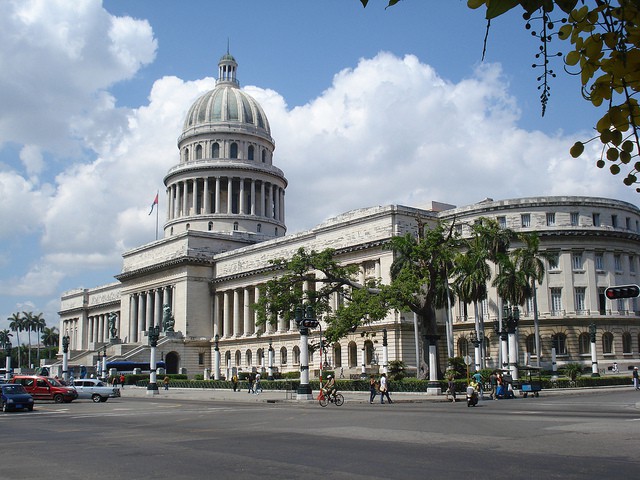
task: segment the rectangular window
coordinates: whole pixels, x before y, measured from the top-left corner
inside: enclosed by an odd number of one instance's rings
[[[558,287],[554,287],[550,289],[551,297],[551,308],[553,314],[559,314],[562,310],[562,289]]]
[[[636,273],[636,263],[635,258],[633,255],[629,255],[628,260],[629,258],[629,271],[632,273]]]
[[[554,212],[550,212],[546,214],[546,225],[549,226],[554,226],[555,224],[555,214]]]
[[[531,218],[530,214],[526,213],[528,214],[521,214],[521,226],[524,227],[530,227],[531,222]]]
[[[205,361],[205,354],[203,353],[198,353],[198,364],[200,365],[204,365]]]
[[[555,271],[560,270],[559,261],[559,253],[557,252],[550,252],[549,255],[548,259],[549,265],[549,270]]]
[[[583,270],[583,257],[581,252],[575,252],[573,253],[572,254],[572,269],[575,270]]]
[[[584,287],[576,287],[575,290],[575,307],[576,313],[583,312],[586,310],[585,307],[585,302],[586,288]]]
[[[593,226],[595,227],[599,227],[600,225],[600,214],[594,212],[592,215]]]
[[[625,220],[625,226],[626,230],[631,230],[631,221],[630,217],[626,217]]]
[[[614,256],[614,268],[616,272],[621,272],[623,271],[622,264],[621,255],[617,254],[615,255]]]
[[[506,221],[506,217],[502,216],[498,216],[497,219],[498,224],[501,229],[505,229],[507,225]]]
[[[618,228],[618,219],[617,215],[612,215],[611,217],[612,227],[614,228]]]
[[[604,257],[602,252],[596,252],[595,255],[595,267],[597,271],[604,271]]]
[[[579,224],[579,213],[577,212],[571,212],[570,214],[570,218],[571,226],[578,226]]]

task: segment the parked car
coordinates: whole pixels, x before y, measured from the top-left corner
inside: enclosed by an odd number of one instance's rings
[[[15,375],[9,382],[16,384],[21,384],[30,395],[32,395],[35,401],[42,400],[52,400],[57,403],[69,403],[78,397],[78,394],[74,387],[65,386],[55,378],[32,375]]]
[[[32,412],[34,404],[34,399],[24,388],[21,384],[14,384],[2,383],[0,387],[1,408],[3,412],[26,409]]]
[[[109,386],[100,380],[91,378],[89,379],[84,379],[74,380],[74,387],[78,394],[78,399],[91,398],[95,403],[102,402],[106,402],[109,398],[120,397],[120,390]]]

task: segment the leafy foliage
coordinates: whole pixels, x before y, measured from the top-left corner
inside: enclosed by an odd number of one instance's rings
[[[584,0],[466,0],[470,9],[484,8],[488,34],[492,20],[518,7],[522,8],[525,29],[540,42],[532,68],[542,68],[542,73],[537,78],[543,117],[546,110],[551,91],[549,81],[557,75],[550,67],[552,58],[563,53],[550,51],[551,42],[556,38],[570,45],[564,59],[566,72],[580,77],[583,97],[595,107],[606,106],[606,111],[594,126],[597,134],[589,140],[576,142],[570,149],[569,154],[576,159],[585,153],[585,144],[598,139],[602,145],[600,156],[596,163],[597,168],[605,168],[608,163],[610,174],[617,175],[625,171],[626,175],[622,181],[627,186],[636,186],[636,191],[640,192],[640,109],[637,98],[640,87],[640,2],[636,0],[597,0],[591,3]],[[390,0],[386,8],[396,5],[399,0]],[[360,0],[365,8],[369,0]],[[557,6],[561,15],[554,11]]]

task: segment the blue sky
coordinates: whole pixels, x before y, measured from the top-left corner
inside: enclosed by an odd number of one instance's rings
[[[542,195],[589,195],[611,197],[637,203],[637,195],[614,177],[594,167],[596,152],[588,152],[592,159],[574,160],[566,153],[576,139],[586,139],[599,114],[580,97],[578,78],[562,74],[553,80],[551,100],[545,117],[541,119],[535,70],[531,68],[538,46],[515,12],[493,22],[485,62],[481,61],[485,24],[480,11],[469,11],[464,0],[441,2],[406,0],[385,11],[385,0],[372,0],[365,10],[358,0],[253,0],[179,1],[162,0],[6,1],[0,2],[0,328],[7,328],[6,318],[16,311],[43,312],[48,325],[56,325],[61,292],[111,283],[121,267],[122,252],[155,239],[155,216],[147,216],[155,193],[160,190],[160,219],[164,216],[163,176],[178,159],[176,143],[186,110],[197,97],[213,87],[219,59],[228,47],[239,63],[238,78],[242,86],[262,104],[269,118],[276,147],[274,161],[287,175],[287,224],[290,233],[310,228],[328,218],[355,208],[393,203],[421,206],[432,200],[461,205],[481,200]],[[564,71],[560,60],[553,68]]]

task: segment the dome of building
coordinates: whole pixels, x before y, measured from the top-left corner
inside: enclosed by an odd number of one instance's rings
[[[219,75],[215,88],[198,98],[189,109],[185,119],[181,140],[188,136],[200,134],[204,131],[227,129],[233,130],[242,129],[258,135],[265,136],[270,139],[270,127],[263,109],[255,99],[240,89],[240,85],[236,78],[237,63],[233,56],[228,53],[221,57],[219,64]]]

